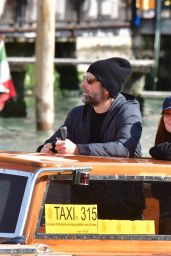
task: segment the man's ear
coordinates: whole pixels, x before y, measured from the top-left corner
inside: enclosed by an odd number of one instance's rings
[[[110,95],[108,91],[107,92],[106,88],[103,88],[104,92],[104,94],[108,99],[110,96]]]

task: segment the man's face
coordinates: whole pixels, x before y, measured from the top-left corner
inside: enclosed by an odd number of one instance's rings
[[[164,114],[163,118],[165,127],[168,132],[171,133],[171,109],[167,110],[164,112]]]
[[[89,104],[93,106],[97,106],[101,104],[106,98],[106,96],[108,93],[106,89],[102,87],[101,83],[98,81],[94,75],[88,72],[87,72],[82,83],[82,91],[83,89],[82,98],[82,102],[86,104]]]

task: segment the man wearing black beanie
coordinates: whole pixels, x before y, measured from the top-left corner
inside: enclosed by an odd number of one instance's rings
[[[121,91],[126,81],[132,72],[131,64],[124,58],[115,57],[107,59],[96,61],[89,66],[85,77],[82,83],[82,101],[84,105],[76,107],[70,111],[63,125],[67,127],[68,132],[66,140],[58,139],[55,145],[56,152],[60,154],[72,154],[114,157],[141,157],[140,140],[142,129],[142,119],[138,103],[133,96],[121,94]],[[144,207],[144,197],[142,183],[107,181],[103,186],[99,186],[99,182],[91,181],[89,187],[74,186],[72,190],[71,199],[73,203],[98,203],[98,217],[104,219],[128,219],[132,220],[141,218]],[[38,152],[50,153],[53,147],[53,143],[61,136],[59,128],[56,132],[37,149]]]

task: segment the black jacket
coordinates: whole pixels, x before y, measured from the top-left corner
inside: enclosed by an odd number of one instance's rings
[[[79,106],[73,109],[68,115],[64,123],[68,130],[68,134],[67,138],[73,142],[78,145],[79,149],[81,155],[108,156],[127,157],[141,157],[141,150],[139,142],[141,136],[142,128],[142,119],[138,103],[133,96],[119,94],[112,104],[106,116],[102,127],[101,134],[101,143],[89,143],[90,134],[91,118],[92,107],[88,105]],[[55,141],[56,137],[61,137],[59,128],[44,144]],[[39,152],[43,145],[42,145],[36,150]]]
[[[171,160],[171,143],[169,142],[163,142],[165,143],[161,143],[151,148],[149,152],[152,157],[160,160]]]

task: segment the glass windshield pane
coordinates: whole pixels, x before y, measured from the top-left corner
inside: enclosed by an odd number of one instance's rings
[[[18,218],[23,198],[26,185],[27,181],[28,178],[26,177],[14,175],[4,174],[0,173],[0,200],[1,204],[0,211],[0,233],[14,233],[16,228]]]
[[[159,201],[152,195],[151,182],[118,180],[90,179],[90,184],[87,186],[73,185],[72,181],[66,180],[55,180],[51,180],[45,201],[45,205],[41,214],[40,226],[38,229],[39,236],[46,233],[46,238],[48,235],[53,235],[57,238],[63,235],[67,238],[74,235],[76,237],[84,234],[84,238],[86,237],[97,238],[103,236],[109,236],[113,235],[113,239],[117,239],[116,236],[121,235],[125,235],[127,239],[132,239],[131,236],[143,235],[144,240],[144,235],[152,237],[159,234]]]

